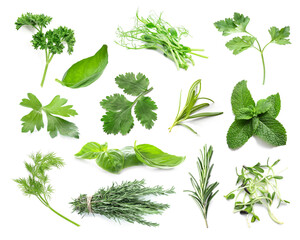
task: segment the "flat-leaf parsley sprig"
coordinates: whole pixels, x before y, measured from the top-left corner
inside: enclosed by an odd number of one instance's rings
[[[289,201],[283,199],[279,191],[277,181],[283,179],[283,177],[279,175],[275,174],[274,167],[281,161],[279,160],[275,161],[271,166],[269,163],[269,158],[266,165],[262,165],[258,163],[252,167],[243,166],[239,174],[236,170],[238,178],[236,184],[241,184],[238,188],[232,191],[225,196],[226,200],[235,199],[234,212],[240,212],[240,214],[250,216],[251,218],[251,222],[260,221],[260,218],[256,214],[254,210],[254,206],[258,205],[262,205],[266,208],[271,219],[278,224],[282,224],[284,222],[279,221],[274,215],[271,210],[271,206],[277,198],[278,202],[277,208],[283,203],[289,203]]]
[[[176,65],[177,69],[182,68],[186,70],[188,69],[190,63],[194,64],[192,57],[192,55],[198,56],[204,58],[208,58],[196,52],[205,51],[202,49],[193,49],[184,45],[180,43],[183,36],[188,36],[189,34],[188,30],[182,26],[177,28],[173,27],[167,22],[162,19],[162,13],[158,17],[154,14],[150,15],[146,18],[140,17],[137,11],[136,16],[136,24],[133,29],[129,31],[124,31],[120,26],[117,30],[117,35],[120,39],[116,43],[128,49],[150,49],[157,50],[163,53],[167,57],[173,61]]]
[[[41,83],[41,87],[43,87],[47,72],[48,66],[52,60],[55,54],[61,54],[65,48],[64,43],[66,43],[68,48],[67,51],[71,55],[73,51],[73,47],[75,43],[74,31],[66,27],[61,26],[57,28],[52,30],[48,30],[47,32],[43,33],[43,28],[46,28],[48,24],[50,24],[52,18],[43,14],[38,14],[26,13],[19,17],[15,23],[17,31],[24,26],[30,26],[39,31],[33,35],[33,40],[32,38],[31,42],[35,50],[36,49],[44,50],[45,52],[46,63]]]
[[[43,155],[39,152],[30,156],[33,161],[33,164],[25,162],[25,166],[30,175],[26,178],[19,178],[14,180],[18,185],[22,191],[27,197],[32,195],[36,197],[44,206],[48,208],[59,216],[73,224],[77,226],[80,225],[76,223],[59,213],[50,206],[49,200],[54,190],[52,186],[49,183],[49,177],[45,173],[53,168],[61,168],[64,164],[63,160],[55,155],[55,153],[50,153]]]
[[[266,73],[265,66],[264,55],[263,54],[267,46],[272,43],[280,45],[292,44],[288,38],[290,34],[290,28],[289,26],[279,29],[273,26],[269,29],[269,33],[271,37],[271,39],[266,45],[262,47],[257,38],[247,31],[246,28],[250,20],[250,18],[246,16],[246,18],[243,14],[235,13],[233,18],[227,18],[214,23],[215,27],[221,32],[222,32],[224,37],[234,33],[242,33],[247,35],[240,37],[234,37],[233,39],[226,43],[226,47],[233,52],[234,56],[252,47],[260,53],[262,61],[263,69],[263,85],[265,82],[265,77]]]

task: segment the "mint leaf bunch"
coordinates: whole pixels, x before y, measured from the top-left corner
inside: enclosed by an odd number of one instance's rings
[[[62,135],[77,138],[79,138],[79,134],[77,126],[73,123],[57,116],[69,117],[77,115],[77,113],[73,108],[72,110],[72,105],[65,105],[68,100],[57,95],[53,99],[48,105],[44,106],[41,103],[35,95],[31,93],[27,93],[28,99],[26,98],[22,99],[21,106],[31,108],[32,110],[30,113],[22,117],[22,132],[30,132],[32,133],[35,129],[39,131],[42,128],[44,128],[43,116],[43,112],[45,113],[48,121],[47,130],[52,138],[57,136],[58,132]]]
[[[132,110],[134,107],[134,112],[137,118],[146,129],[150,129],[154,126],[154,122],[157,118],[157,114],[153,111],[157,109],[156,103],[149,97],[145,97],[145,95],[152,91],[154,87],[148,88],[149,84],[149,80],[146,76],[139,72],[136,76],[132,73],[126,73],[126,74],[117,76],[115,79],[116,84],[122,89],[124,93],[136,97],[135,101],[129,101],[124,95],[120,94],[115,94],[107,97],[100,102],[100,105],[106,110],[106,114],[102,116],[101,121],[104,121],[103,127],[104,133],[117,135],[116,134],[120,133],[124,135],[128,134],[134,125],[134,120],[132,114]]]
[[[72,54],[75,42],[74,31],[66,27],[61,26],[57,28],[52,30],[48,30],[47,32],[43,32],[43,28],[46,28],[48,24],[50,24],[52,18],[43,14],[37,14],[27,13],[20,16],[15,23],[17,31],[24,26],[30,26],[38,31],[32,37],[31,43],[35,49],[45,50],[46,63],[41,83],[41,87],[43,87],[47,72],[48,66],[52,60],[55,54],[62,54],[64,47],[65,49],[64,42],[67,46],[67,50],[68,54]]]
[[[290,34],[290,28],[289,26],[279,29],[273,26],[269,29],[269,33],[272,39],[262,48],[260,44],[256,37],[249,33],[246,29],[250,19],[247,15],[246,18],[243,14],[235,13],[233,18],[226,18],[225,20],[221,20],[214,23],[215,27],[221,32],[223,36],[227,36],[231,34],[238,33],[247,34],[240,37],[235,37],[231,40],[226,43],[225,45],[228,49],[232,51],[234,55],[236,55],[250,48],[253,48],[260,52],[261,57],[263,66],[263,85],[265,82],[265,76],[266,72],[265,67],[264,56],[263,54],[265,49],[269,44],[273,43],[281,45],[292,44],[288,38]]]
[[[235,116],[235,120],[230,127],[227,134],[227,143],[230,149],[236,149],[242,147],[248,140],[248,139],[254,135],[273,146],[278,146],[285,145],[287,140],[286,130],[280,122],[276,120],[281,108],[281,102],[279,93],[272,95],[265,99],[261,99],[255,104],[250,92],[247,87],[247,81],[243,80],[236,85],[233,91],[231,98],[232,109]]]

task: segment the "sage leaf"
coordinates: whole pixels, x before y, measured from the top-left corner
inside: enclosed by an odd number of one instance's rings
[[[66,72],[63,77],[61,81],[57,79],[56,80],[64,86],[72,88],[79,88],[88,86],[98,79],[102,74],[108,63],[108,58],[107,45],[103,45],[99,51],[95,55],[81,60],[71,66]]]

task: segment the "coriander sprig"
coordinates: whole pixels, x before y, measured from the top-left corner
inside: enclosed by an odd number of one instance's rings
[[[254,206],[259,204],[264,206],[267,210],[270,217],[273,221],[279,224],[283,224],[283,222],[279,221],[274,215],[271,210],[271,206],[276,199],[278,200],[278,204],[277,208],[283,203],[290,203],[282,198],[278,188],[277,180],[283,179],[283,177],[275,174],[273,167],[278,164],[280,160],[275,161],[272,165],[269,165],[269,158],[266,165],[262,165],[258,163],[252,167],[243,166],[240,173],[236,172],[238,177],[236,184],[241,184],[238,188],[232,191],[225,196],[224,197],[228,200],[235,198],[234,212],[240,212],[240,214],[250,216],[251,218],[251,222],[260,221],[260,218],[256,214],[254,210]]]
[[[133,29],[129,31],[124,31],[120,26],[117,30],[117,35],[120,39],[116,43],[128,49],[150,49],[157,50],[173,61],[175,62],[177,69],[182,68],[186,70],[188,69],[190,63],[194,64],[192,57],[192,55],[198,56],[203,58],[207,58],[207,57],[195,52],[205,51],[202,49],[192,49],[188,47],[181,44],[180,41],[183,36],[188,36],[189,34],[188,30],[182,27],[177,28],[173,27],[167,22],[162,19],[162,14],[158,15],[160,16],[151,15],[146,18],[140,17],[137,11],[136,16],[136,24]]]
[[[49,183],[49,179],[47,174],[45,173],[53,168],[59,168],[65,165],[62,159],[58,157],[56,157],[55,153],[49,153],[43,156],[40,152],[31,155],[30,158],[33,160],[34,164],[29,163],[25,161],[25,166],[27,170],[30,174],[28,178],[24,178],[14,179],[14,180],[19,186],[22,191],[25,195],[29,196],[33,195],[45,206],[58,215],[64,219],[77,226],[81,226],[59,213],[50,206],[49,200],[54,190],[52,186]]]
[[[198,100],[208,100],[212,102],[215,102],[209,98],[203,97],[199,97],[201,90],[201,78],[193,83],[189,90],[186,102],[182,110],[180,110],[181,108],[181,93],[180,95],[178,111],[173,124],[172,125],[169,129],[170,133],[174,126],[179,125],[185,127],[194,133],[196,134],[198,133],[189,126],[183,123],[185,120],[192,119],[200,119],[206,117],[216,116],[224,113],[222,112],[209,112],[195,113],[197,112],[203,108],[207,107],[211,104],[207,103],[202,103],[197,105]]]
[[[206,144],[203,148],[203,151],[200,150],[201,155],[198,159],[197,165],[199,177],[199,181],[197,181],[195,177],[190,173],[190,180],[193,187],[195,191],[185,190],[191,194],[189,194],[195,201],[199,207],[201,211],[205,221],[206,227],[208,228],[207,218],[208,210],[211,201],[218,191],[213,192],[219,183],[215,182],[209,185],[209,181],[214,164],[211,164],[211,160],[213,153],[213,149],[211,145],[207,150]]]
[[[221,20],[214,23],[215,27],[221,32],[223,36],[227,36],[234,33],[242,33],[247,35],[240,37],[235,37],[231,40],[226,43],[226,47],[230,50],[232,50],[234,55],[236,55],[252,47],[257,50],[260,54],[262,62],[263,68],[263,85],[265,82],[265,77],[266,73],[264,57],[263,53],[268,45],[272,43],[280,45],[292,44],[288,38],[290,34],[290,28],[289,26],[279,29],[273,26],[269,29],[269,33],[272,39],[264,46],[260,44],[257,38],[246,30],[246,28],[250,20],[250,19],[247,15],[246,18],[243,14],[235,13],[233,18],[226,18],[225,20]]]

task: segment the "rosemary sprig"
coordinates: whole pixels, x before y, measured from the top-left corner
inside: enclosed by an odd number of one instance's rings
[[[198,159],[197,165],[199,177],[199,183],[194,176],[190,172],[190,180],[193,187],[194,191],[189,190],[185,190],[185,192],[189,192],[191,197],[195,200],[201,211],[205,221],[206,226],[208,229],[207,217],[208,209],[211,201],[218,191],[213,192],[219,183],[215,182],[209,185],[209,181],[214,164],[211,164],[211,160],[213,153],[213,149],[211,145],[207,150],[206,144],[203,148],[203,151],[200,150],[201,155]]]
[[[170,133],[174,126],[179,125],[185,127],[194,133],[196,134],[198,133],[189,126],[183,123],[185,120],[192,119],[198,119],[206,117],[216,116],[224,113],[222,112],[209,112],[195,113],[197,112],[203,108],[207,107],[211,104],[205,103],[197,104],[198,100],[204,100],[202,99],[208,100],[212,102],[215,102],[209,98],[203,97],[199,97],[201,90],[201,78],[193,83],[189,90],[186,102],[182,110],[180,112],[181,106],[181,95],[180,93],[179,106],[178,111],[174,122],[170,128],[169,127],[169,131]]]
[[[131,223],[137,222],[138,223],[149,226],[157,226],[160,224],[151,222],[144,219],[143,216],[149,214],[162,214],[165,209],[169,208],[169,204],[162,204],[143,199],[145,196],[152,195],[158,196],[159,195],[166,195],[174,193],[174,187],[165,191],[162,186],[146,187],[144,180],[136,181],[129,181],[123,182],[119,185],[114,182],[111,187],[104,188],[100,188],[93,196],[89,197],[85,194],[82,194],[70,203],[73,207],[73,211],[77,211],[80,215],[84,216],[88,214],[99,214],[116,221],[124,220]]]
[[[34,155],[33,153],[30,157],[33,160],[34,164],[31,164],[25,161],[25,166],[30,174],[28,178],[24,178],[14,179],[14,180],[19,186],[25,195],[29,196],[33,195],[36,196],[39,201],[45,206],[58,215],[76,226],[80,226],[80,225],[67,218],[52,208],[49,203],[49,200],[53,191],[54,191],[52,187],[49,183],[49,179],[47,175],[46,176],[46,171],[48,171],[55,167],[55,168],[59,168],[65,165],[62,159],[58,157],[56,157],[55,153],[49,153],[44,156],[39,152]]]
[[[196,52],[205,51],[202,49],[192,49],[188,47],[181,44],[180,41],[183,36],[188,36],[189,34],[188,30],[182,27],[178,28],[172,27],[169,23],[165,21],[161,18],[162,14],[158,15],[160,16],[151,15],[146,18],[140,17],[137,11],[136,16],[136,24],[133,29],[129,31],[124,31],[120,26],[117,30],[117,35],[120,39],[116,43],[128,49],[152,49],[157,50],[161,52],[170,59],[175,62],[177,69],[182,68],[186,70],[188,69],[190,63],[194,64],[192,57],[192,55],[198,56],[204,58],[208,58]]]
[[[271,211],[271,206],[275,199],[278,199],[278,207],[283,203],[289,203],[289,201],[282,199],[278,188],[277,181],[284,177],[275,174],[273,167],[278,164],[280,160],[275,161],[272,165],[269,165],[269,158],[266,165],[262,165],[258,163],[252,167],[243,166],[240,174],[236,171],[238,178],[236,184],[241,184],[238,188],[232,191],[224,197],[228,200],[235,198],[234,212],[240,212],[240,214],[250,216],[251,218],[251,222],[260,221],[260,218],[255,214],[254,209],[254,205],[258,204],[262,205],[266,208],[271,219],[275,222],[279,224],[284,224],[278,220]]]

